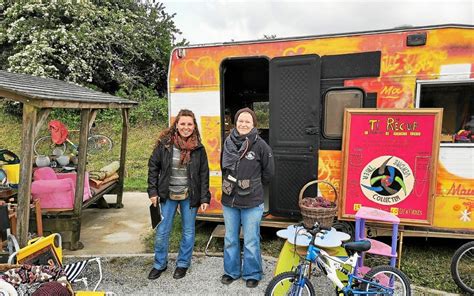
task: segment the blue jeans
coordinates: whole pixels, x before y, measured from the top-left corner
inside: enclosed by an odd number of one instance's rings
[[[182,267],[186,268],[190,267],[195,237],[195,223],[197,208],[190,208],[190,199],[188,198],[181,201],[176,201],[168,199],[162,206],[163,221],[159,225],[156,231],[154,248],[155,248],[154,266],[153,267],[160,270],[166,268],[168,260],[169,240],[170,235],[174,218],[178,204],[180,205],[182,228],[182,237],[180,242],[180,246],[176,264],[177,267]]]
[[[223,212],[226,231],[224,245],[224,273],[235,279],[242,277],[244,280],[253,279],[261,281],[263,275],[261,254],[260,245],[260,226],[264,205],[262,204],[252,208],[236,208],[228,207],[223,205]],[[243,267],[242,269],[240,245],[240,226],[242,225],[244,240]]]

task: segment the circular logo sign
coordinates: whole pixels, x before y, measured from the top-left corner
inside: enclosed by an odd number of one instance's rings
[[[374,159],[366,165],[362,171],[360,179],[360,183],[363,194],[370,200],[379,204],[386,205],[391,205],[396,204],[404,200],[411,192],[414,186],[414,177],[413,172],[409,165],[403,160],[397,157],[384,155]]]

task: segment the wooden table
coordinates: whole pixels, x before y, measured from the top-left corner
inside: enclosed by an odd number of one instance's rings
[[[8,188],[0,188],[0,204],[7,203],[11,204],[8,215],[9,216],[11,233],[16,236],[17,221],[16,200],[18,189]],[[30,209],[34,209],[37,228],[36,231],[38,236],[43,236],[43,232],[42,215],[41,208],[39,200],[35,200],[30,202]]]
[[[15,189],[9,188],[5,188],[7,189],[0,189],[0,199],[4,200],[8,201],[7,200],[16,196],[17,194],[17,190]]]

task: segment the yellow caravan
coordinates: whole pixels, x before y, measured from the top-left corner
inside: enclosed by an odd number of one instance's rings
[[[412,227],[413,233],[421,229],[425,236],[461,233],[471,236],[474,232],[474,109],[474,25],[439,25],[435,26],[400,28],[386,30],[276,39],[270,39],[177,47],[172,52],[169,70],[168,86],[170,121],[182,107],[195,111],[203,141],[209,155],[211,201],[210,210],[199,214],[198,219],[222,222],[220,154],[224,137],[231,127],[234,112],[243,107],[252,107],[258,115],[260,136],[273,148],[276,170],[274,178],[266,190],[264,225],[280,225],[284,222],[299,219],[298,194],[304,184],[313,179],[328,180],[340,190],[341,172],[343,112],[345,108],[443,108],[442,132],[437,167],[437,181],[433,209],[432,225]]]

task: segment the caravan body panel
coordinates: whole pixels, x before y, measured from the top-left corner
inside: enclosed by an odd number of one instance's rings
[[[191,46],[174,49],[171,57],[168,82],[170,121],[180,108],[188,108],[196,113],[201,134],[208,153],[211,176],[210,182],[212,197],[210,209],[200,218],[221,216],[221,186],[220,159],[224,128],[225,109],[229,101],[227,92],[231,87],[222,64],[227,60],[258,58],[268,59],[270,65],[278,58],[314,55],[320,57],[320,80],[317,86],[319,95],[308,108],[314,115],[317,138],[314,138],[315,150],[311,152],[297,153],[289,165],[296,170],[315,170],[306,173],[305,177],[312,176],[329,181],[339,188],[341,177],[341,140],[327,137],[322,132],[328,119],[324,112],[324,96],[328,90],[350,88],[361,89],[364,93],[363,107],[392,108],[410,108],[423,107],[423,97],[433,92],[433,85],[459,84],[470,90],[474,84],[474,31],[472,26],[458,25],[428,27],[295,38]],[[441,143],[432,228],[474,232],[474,143]],[[453,106],[445,105],[443,127],[447,127],[447,134],[457,132],[461,123],[454,119],[459,113],[449,114],[450,108],[457,112]],[[291,209],[296,207],[295,198],[289,206],[284,199],[275,203],[277,215],[285,207]],[[270,81],[267,96],[272,113],[272,97],[275,90]],[[414,37],[426,36],[426,44],[409,44]],[[269,200],[275,199],[281,187],[274,185]],[[265,219],[282,219],[294,217],[292,215],[280,218],[268,214]],[[275,130],[270,126],[270,137],[281,130],[281,125]],[[284,165],[288,155],[283,152],[279,155]],[[295,184],[292,192],[297,192],[301,184]],[[435,97],[429,104],[437,104],[440,99]],[[474,110],[474,98],[470,96],[470,105]],[[295,97],[295,105],[301,102]],[[268,209],[272,215],[272,203]],[[248,80],[259,79],[258,75]],[[270,125],[273,117],[270,113]],[[274,149],[278,153],[278,145]]]

